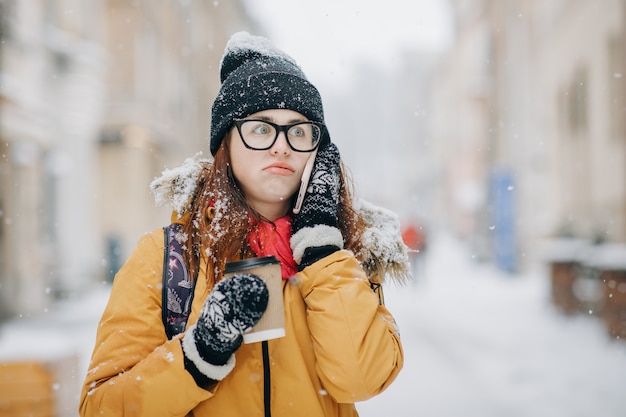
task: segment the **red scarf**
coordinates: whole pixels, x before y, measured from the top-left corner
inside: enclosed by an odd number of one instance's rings
[[[291,229],[291,216],[285,216],[272,223],[263,221],[259,222],[256,227],[248,236],[248,244],[258,257],[269,256],[274,256],[280,261],[281,265],[282,279],[290,279],[297,271],[297,265],[294,259],[290,245]]]

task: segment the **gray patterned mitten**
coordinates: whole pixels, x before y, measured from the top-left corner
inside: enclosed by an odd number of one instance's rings
[[[299,265],[299,270],[336,251],[343,248],[343,238],[338,228],[338,222],[337,211],[339,200],[340,172],[340,155],[336,145],[330,143],[318,152],[311,177],[301,210],[298,214],[293,216],[292,227],[292,237],[290,242],[294,258]]]
[[[251,274],[240,274],[224,279],[217,284],[206,300],[197,323],[189,327],[181,342],[186,360],[186,367],[199,385],[205,385],[210,380],[221,380],[234,368],[235,362],[234,352],[239,348],[243,340],[242,334],[256,324],[263,314],[267,306],[269,294],[266,285],[258,276]]]

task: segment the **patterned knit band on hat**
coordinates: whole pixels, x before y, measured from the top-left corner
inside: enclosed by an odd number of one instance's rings
[[[222,84],[219,92],[213,104],[212,111],[210,142],[211,153],[215,155],[225,135],[232,126],[235,119],[242,118],[263,110],[274,109],[286,109],[295,111],[313,121],[324,123],[322,100],[318,91],[308,80],[296,62],[291,57],[275,47],[265,38],[251,35],[246,32],[238,32],[232,36],[227,44],[221,63],[220,77]],[[329,140],[327,131],[321,141]]]

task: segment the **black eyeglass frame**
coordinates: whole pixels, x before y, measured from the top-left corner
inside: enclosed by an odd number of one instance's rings
[[[246,118],[242,119],[234,119],[234,124],[244,145],[247,149],[260,151],[269,150],[276,142],[281,131],[284,132],[286,141],[291,149],[296,152],[307,153],[312,152],[318,148],[322,140],[325,128],[324,124],[319,122],[307,120],[305,121],[301,121],[285,125],[280,125],[269,121],[265,119],[251,118]],[[249,145],[245,140],[241,131],[241,126],[247,121],[256,121],[265,123],[275,128],[276,134],[270,145],[263,148],[256,148]],[[289,129],[300,124],[308,124],[316,126],[320,129],[320,136],[317,142],[313,148],[309,150],[301,150],[294,148],[289,139],[288,134]]]

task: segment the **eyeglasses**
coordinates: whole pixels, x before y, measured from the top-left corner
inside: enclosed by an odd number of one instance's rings
[[[268,150],[274,145],[280,132],[284,132],[287,142],[291,149],[297,152],[310,152],[316,149],[320,142],[324,125],[320,123],[312,121],[306,121],[285,125],[280,125],[261,119],[235,119],[234,123],[246,148],[253,150]]]

